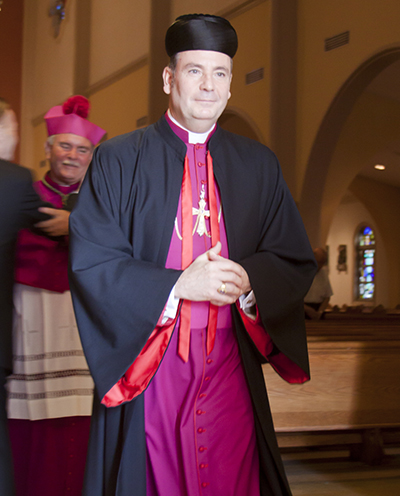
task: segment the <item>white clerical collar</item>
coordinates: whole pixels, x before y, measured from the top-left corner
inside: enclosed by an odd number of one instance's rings
[[[170,109],[168,109],[168,116],[174,124],[175,124],[182,129],[188,133],[188,143],[192,144],[205,143],[210,133],[214,128],[215,124],[206,132],[204,133],[195,133],[190,131],[180,124],[171,114]]]

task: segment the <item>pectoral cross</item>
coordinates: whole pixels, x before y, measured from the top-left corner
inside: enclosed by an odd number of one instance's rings
[[[192,214],[197,216],[195,225],[193,229],[192,236],[196,231],[199,236],[207,235],[207,237],[211,237],[207,230],[205,219],[210,217],[210,211],[205,209],[206,203],[205,198],[205,194],[204,185],[202,185],[202,189],[200,193],[199,208],[192,207]]]

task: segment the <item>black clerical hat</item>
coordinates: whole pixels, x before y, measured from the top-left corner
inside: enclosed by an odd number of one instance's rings
[[[194,50],[207,50],[220,52],[224,53],[233,58],[237,50],[238,45],[238,41],[236,32],[228,20],[218,16],[201,14],[192,14],[188,15],[183,15],[177,18],[167,31],[165,41],[166,50],[169,57],[183,51]]]

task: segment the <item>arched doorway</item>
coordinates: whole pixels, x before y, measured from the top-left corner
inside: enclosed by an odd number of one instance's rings
[[[392,64],[400,60],[400,47],[394,47],[379,53],[372,57],[359,67],[346,82],[336,96],[331,105],[321,125],[311,151],[300,199],[299,206],[311,243],[315,246],[319,246],[325,241],[331,220],[335,210],[335,200],[338,204],[349,184],[344,183],[344,190],[328,191],[330,187],[328,183],[329,175],[333,173],[332,168],[332,162],[344,127],[354,107],[370,83],[383,71]]]
[[[329,244],[332,253],[336,253],[337,247],[343,244],[348,246],[350,261],[355,257],[349,239],[349,233],[357,222],[369,220],[375,224],[381,240],[377,272],[383,284],[379,284],[378,301],[388,307],[398,305],[400,296],[400,263],[398,259],[398,247],[400,243],[400,230],[396,213],[400,208],[400,174],[392,175],[393,181],[386,181],[376,176],[372,165],[388,162],[400,171],[400,61],[400,47],[384,51],[368,60],[349,78],[337,95],[324,119],[311,152],[299,206],[313,247]],[[344,294],[352,289],[352,270],[338,277],[339,285],[332,281],[333,291],[343,299],[342,303],[350,304],[354,303],[350,293],[346,299]],[[393,85],[395,92],[389,93],[381,83],[388,82],[386,74],[398,83]]]

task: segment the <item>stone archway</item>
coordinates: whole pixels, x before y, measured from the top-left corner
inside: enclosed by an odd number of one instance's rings
[[[359,67],[344,84],[333,101],[321,125],[311,151],[300,199],[299,208],[312,245],[317,247],[324,241],[321,237],[321,226],[324,221],[322,213],[323,209],[323,196],[329,170],[334,152],[338,142],[340,133],[357,100],[374,78],[378,75],[387,67],[400,59],[400,47],[394,47],[381,52],[372,57]]]

